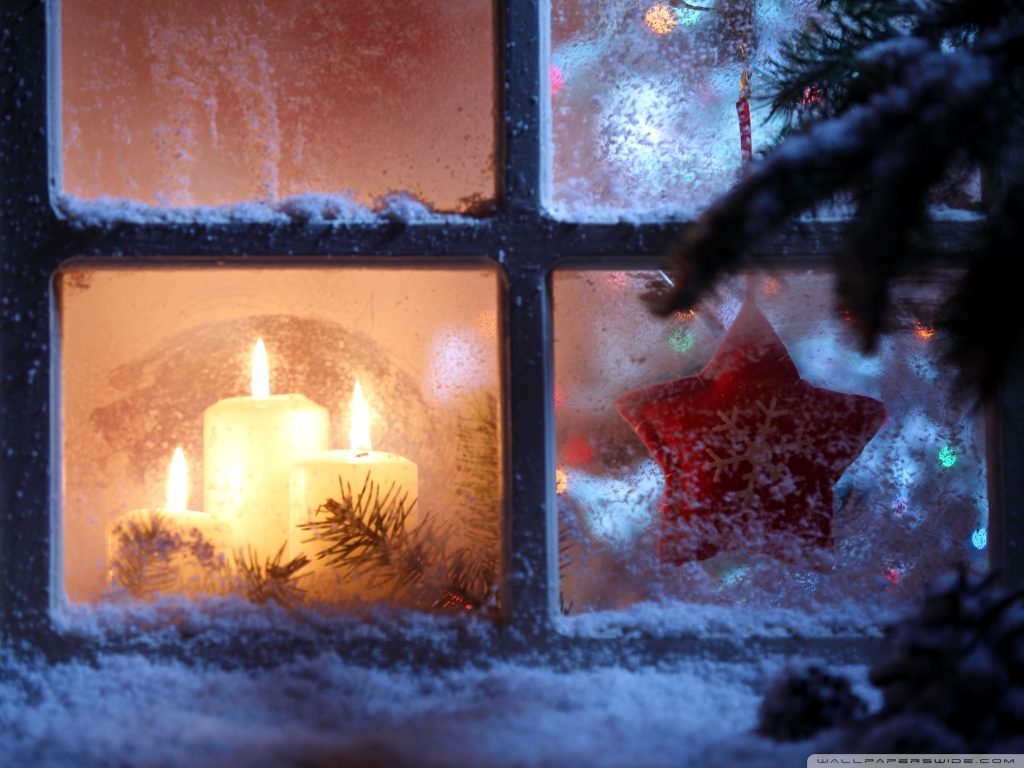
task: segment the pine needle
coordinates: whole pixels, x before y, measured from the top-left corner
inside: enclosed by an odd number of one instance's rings
[[[252,547],[237,550],[234,555],[236,570],[241,582],[241,588],[244,596],[252,602],[261,605],[273,601],[286,608],[292,608],[302,602],[306,592],[297,584],[298,573],[311,562],[304,553],[286,562],[284,561],[286,542],[279,549],[273,558],[267,558],[262,564],[256,550]]]

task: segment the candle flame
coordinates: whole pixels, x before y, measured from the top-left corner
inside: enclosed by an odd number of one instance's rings
[[[351,404],[350,447],[353,452],[366,453],[372,451],[370,433],[370,413],[368,405],[363,395],[360,383],[356,379]]]
[[[259,338],[254,347],[252,358],[251,390],[253,398],[266,398],[270,397],[269,374],[269,369],[266,349],[263,340]]]
[[[174,451],[170,464],[167,484],[166,507],[169,511],[180,512],[186,511],[188,498],[188,471],[182,447],[177,447]]]

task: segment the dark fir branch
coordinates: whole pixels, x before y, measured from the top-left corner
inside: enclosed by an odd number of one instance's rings
[[[772,111],[786,120],[789,134],[724,196],[684,229],[670,255],[675,287],[651,298],[656,310],[665,314],[690,308],[726,274],[760,265],[754,248],[782,226],[819,205],[844,197],[853,201],[855,212],[836,262],[839,309],[854,322],[868,351],[887,327],[891,279],[928,264],[936,250],[930,238],[929,198],[952,171],[966,166],[999,167],[1020,137],[1024,52],[1024,0],[824,0],[819,4],[823,20],[789,41],[769,77]],[[974,257],[941,317],[950,360],[959,369],[965,382],[976,384],[985,396],[999,380],[1024,328],[1024,317],[1007,297],[1005,273],[987,273],[1006,264],[1024,234],[1017,189],[994,202],[987,248]]]
[[[370,585],[385,584],[396,594],[406,591],[418,582],[426,569],[427,556],[422,547],[407,534],[407,523],[416,501],[410,501],[407,493],[401,493],[394,484],[382,494],[380,486],[372,481],[368,472],[359,493],[354,493],[350,484],[340,483],[339,499],[329,499],[316,510],[313,521],[298,526],[326,545],[316,557],[347,575],[367,574]]]
[[[440,603],[451,599],[456,607],[468,602],[475,609],[488,605],[501,606],[498,585],[500,577],[500,515],[502,495],[502,481],[497,454],[499,442],[496,398],[493,393],[481,391],[472,398],[466,413],[458,418],[455,485],[458,518],[463,524],[463,531],[469,544],[448,556],[446,566],[447,581]]]
[[[135,599],[148,599],[175,586],[179,573],[172,560],[174,553],[181,545],[174,533],[166,524],[163,516],[158,512],[152,512],[139,520],[128,518],[119,522],[115,531],[115,544],[110,566],[110,574],[113,585],[125,588]]]
[[[258,604],[264,604],[273,601],[287,608],[293,607],[302,602],[305,594],[298,581],[302,576],[298,573],[310,563],[304,553],[288,561],[284,561],[286,544],[283,544],[273,557],[268,557],[262,562],[256,550],[251,547],[235,552],[234,559],[244,596],[252,602]]]

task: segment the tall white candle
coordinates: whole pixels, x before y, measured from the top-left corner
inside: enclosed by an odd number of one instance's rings
[[[367,479],[380,489],[381,497],[390,490],[393,497],[406,498],[406,504],[411,505],[416,501],[418,488],[418,466],[408,459],[393,453],[372,450],[370,434],[370,412],[358,381],[355,385],[351,405],[350,448],[326,451],[305,457],[295,462],[291,475],[291,501],[290,556],[305,553],[311,562],[303,586],[315,599],[330,600],[345,595],[358,596],[367,599],[376,596],[368,593],[365,578],[344,582],[339,571],[316,556],[329,545],[309,531],[298,527],[315,520],[318,508],[329,499],[339,500],[341,488],[358,497]],[[417,506],[414,507],[406,526],[414,526]]]
[[[132,510],[117,517],[107,527],[108,574],[112,585],[129,588],[144,597],[156,592],[192,595],[225,591],[229,576],[227,568],[232,540],[231,525],[205,513],[187,509],[189,488],[186,459],[179,446],[174,452],[169,466],[165,507]]]
[[[209,513],[233,523],[237,547],[253,546],[262,558],[274,555],[288,540],[289,518],[289,473],[292,462],[297,458],[327,448],[330,422],[327,409],[298,394],[270,395],[268,359],[261,338],[253,349],[252,396],[227,398],[212,405],[204,413],[204,506]]]

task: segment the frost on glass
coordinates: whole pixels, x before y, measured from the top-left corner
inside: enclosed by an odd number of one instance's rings
[[[821,273],[796,271],[738,278],[693,311],[662,320],[649,314],[640,295],[666,287],[661,272],[561,272],[554,275],[555,328],[556,490],[560,518],[561,586],[563,601],[575,613],[622,608],[649,600],[677,599],[695,603],[810,609],[855,605],[899,606],[939,573],[960,562],[975,570],[986,568],[988,518],[983,419],[976,409],[952,390],[949,371],[943,368],[932,322],[944,292],[942,275],[897,286],[894,326],[874,355],[861,355],[849,327],[834,313],[832,279]],[[828,408],[842,408],[845,395],[857,395],[877,430],[864,447],[851,436],[853,460],[832,487],[832,509],[821,510],[801,498],[795,522],[776,530],[748,506],[725,521],[725,533],[701,528],[702,516],[715,510],[691,506],[694,524],[669,548],[658,505],[667,484],[656,459],[622,414],[624,393],[701,374],[741,312],[748,291],[806,383],[836,393]],[[814,457],[832,449],[820,433],[801,431],[781,400],[724,403],[703,432],[668,434],[667,441],[686,440],[698,459],[678,468],[705,478],[705,504],[733,502],[748,489],[736,485],[716,498],[714,484],[754,476],[758,492],[787,504],[794,476],[811,471],[807,465],[788,464],[788,457],[809,449]],[[831,543],[807,534],[816,514],[830,519]],[[681,409],[697,407],[685,399],[659,407]]]
[[[425,608],[494,611],[501,495],[496,274],[486,269],[142,268],[69,265],[56,276],[59,323],[61,529],[63,585],[70,602],[146,602],[170,595],[189,598],[219,596],[289,607],[387,601]],[[311,562],[300,568],[295,561],[304,554]],[[173,490],[175,474],[188,480]]]
[[[775,133],[762,123],[767,112],[757,100],[761,85],[760,75],[784,36],[805,23],[816,4],[813,0],[712,0],[688,5],[708,7],[705,11],[689,10],[680,3],[642,2],[638,0],[557,0],[552,5],[551,36],[553,204],[556,213],[566,217],[613,216],[619,212],[653,209],[691,217],[735,181],[742,164],[738,102],[744,69],[751,70],[752,146],[754,153],[769,146]]]
[[[750,109],[750,150],[754,158],[772,147],[778,135],[779,123],[768,120],[767,77],[769,61],[778,57],[781,44],[815,19],[817,0],[665,0],[552,0],[550,59],[552,210],[558,217],[573,219],[614,219],[624,214],[693,217],[734,184],[743,166],[741,110]],[[953,171],[933,196],[940,215],[955,209],[976,209],[980,202],[980,176],[973,167]],[[816,210],[817,217],[848,217],[851,206],[839,202]],[[740,104],[745,70],[750,97]]]
[[[68,195],[90,200],[108,196],[164,206],[222,205],[251,200],[276,201],[307,193],[343,194],[369,207],[391,192],[407,192],[438,211],[476,213],[494,197],[494,63],[493,8],[490,0],[385,0],[350,2],[199,0],[152,3],[111,0],[64,0],[61,5],[63,188]]]

